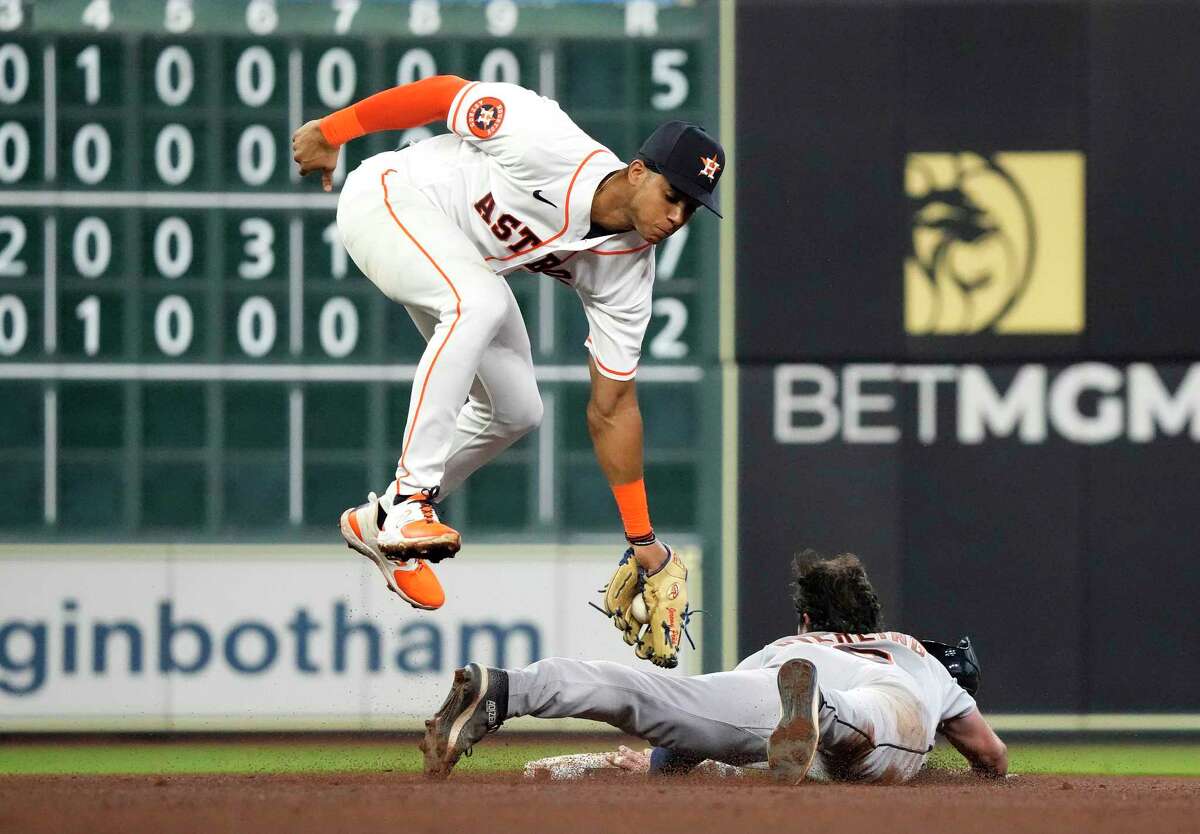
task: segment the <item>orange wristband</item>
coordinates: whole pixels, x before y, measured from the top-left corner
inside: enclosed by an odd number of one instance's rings
[[[640,479],[636,481],[619,485],[613,485],[611,488],[617,503],[627,538],[631,540],[643,539],[652,534],[653,530],[649,515],[644,479]]]

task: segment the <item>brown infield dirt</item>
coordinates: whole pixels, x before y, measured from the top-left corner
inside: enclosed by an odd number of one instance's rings
[[[0,832],[212,832],[354,832],[488,832],[649,833],[671,831],[753,833],[783,831],[889,834],[907,832],[1195,832],[1200,829],[1200,780],[1180,778],[1020,776],[1001,782],[983,782],[965,774],[934,772],[901,787],[807,783],[796,788],[755,780],[722,780],[687,777],[666,780],[615,774],[571,782],[526,782],[518,776],[459,775],[434,783],[415,775],[374,774],[162,776],[22,776],[0,778]]]

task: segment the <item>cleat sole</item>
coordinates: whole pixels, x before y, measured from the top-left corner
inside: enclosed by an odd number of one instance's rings
[[[819,742],[819,695],[817,690],[815,666],[809,660],[797,659],[783,663],[778,676],[778,686],[781,698],[782,714],[778,725],[770,737],[768,751],[769,770],[776,780],[786,784],[799,785],[806,777],[814,761]]]
[[[437,563],[445,559],[454,557],[461,547],[461,539],[457,536],[446,535],[425,539],[405,542],[393,545],[380,544],[379,549],[388,558],[395,560],[407,560],[413,558],[420,558],[432,563]]]

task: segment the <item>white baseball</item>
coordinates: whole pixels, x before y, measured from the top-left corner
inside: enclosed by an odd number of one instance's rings
[[[649,620],[649,613],[643,595],[639,594],[634,597],[629,610],[630,617],[640,624],[646,624]]]

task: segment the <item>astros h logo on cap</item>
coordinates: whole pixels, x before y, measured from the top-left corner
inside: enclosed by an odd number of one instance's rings
[[[699,125],[681,121],[670,121],[659,126],[644,142],[637,155],[649,169],[664,176],[675,189],[695,199],[721,218],[714,192],[725,165],[725,153],[721,144]]]

